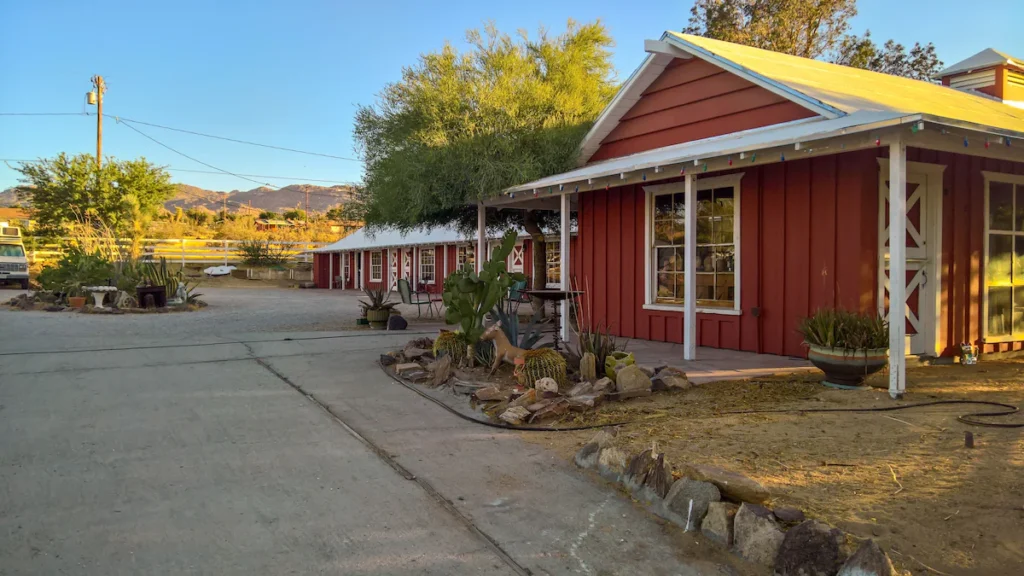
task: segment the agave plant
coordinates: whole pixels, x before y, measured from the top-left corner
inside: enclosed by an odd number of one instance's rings
[[[366,300],[359,301],[364,313],[370,310],[392,310],[397,306],[398,302],[389,302],[390,296],[390,292],[382,288],[371,288],[369,287],[364,289]]]
[[[806,344],[828,348],[834,348],[852,350],[869,350],[889,348],[889,332],[887,322],[876,314],[864,314],[838,309],[820,309],[802,320],[798,330],[802,335]]]
[[[536,311],[529,324],[523,327],[517,314],[507,314],[501,307],[497,305],[492,312],[492,316],[500,323],[500,327],[511,344],[519,348],[528,349],[534,348],[543,336],[542,328],[548,322],[543,318],[541,309]],[[539,347],[551,347],[551,343],[545,343]]]

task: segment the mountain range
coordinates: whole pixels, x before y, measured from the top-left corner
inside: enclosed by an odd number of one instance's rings
[[[185,184],[176,184],[177,190],[175,196],[164,204],[165,208],[172,211],[179,207],[185,210],[192,208],[204,208],[213,212],[221,210],[226,199],[229,212],[270,211],[279,213],[297,207],[305,209],[308,192],[309,210],[313,212],[324,212],[331,208],[345,203],[353,198],[356,189],[349,186],[318,186],[306,184],[294,184],[275,189],[263,186],[248,190],[234,190],[230,192],[213,191]],[[0,191],[0,207],[16,205],[18,201],[13,187]]]

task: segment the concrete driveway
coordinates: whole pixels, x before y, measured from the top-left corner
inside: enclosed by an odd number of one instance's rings
[[[547,451],[511,433],[466,422],[386,379],[373,362],[380,352],[401,345],[411,334],[304,330],[294,320],[320,318],[321,324],[348,307],[339,296],[310,291],[262,290],[211,296],[211,307],[199,313],[109,317],[0,311],[0,496],[0,574],[688,574],[730,574],[713,562],[683,557],[679,531],[660,524],[608,486],[582,474]]]

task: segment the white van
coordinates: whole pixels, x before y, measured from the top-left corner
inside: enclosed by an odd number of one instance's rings
[[[20,284],[21,288],[27,290],[29,286],[28,262],[24,249],[20,229],[9,225],[5,222],[0,222],[0,284],[13,283]]]

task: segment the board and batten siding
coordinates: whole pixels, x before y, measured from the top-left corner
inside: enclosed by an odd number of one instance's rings
[[[662,147],[815,116],[814,112],[705,61],[693,58],[674,60],[644,92],[640,99],[622,118],[617,125],[603,140],[599,148],[588,161],[593,162]]]

